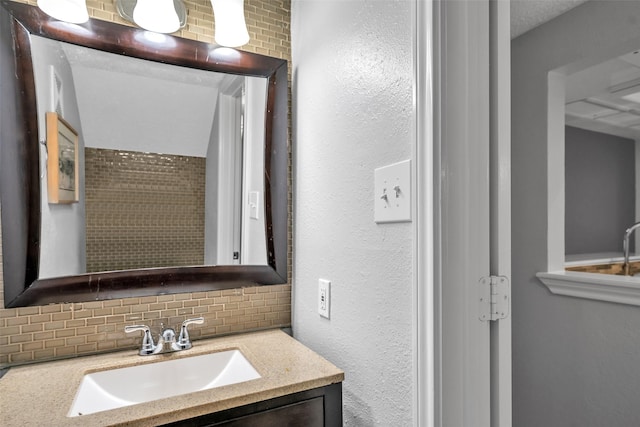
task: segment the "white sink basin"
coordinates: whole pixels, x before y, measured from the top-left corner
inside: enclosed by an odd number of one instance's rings
[[[98,372],[85,375],[76,394],[73,404],[67,416],[74,417],[151,401],[256,379],[261,377],[239,350],[230,350],[226,351],[196,356]]]

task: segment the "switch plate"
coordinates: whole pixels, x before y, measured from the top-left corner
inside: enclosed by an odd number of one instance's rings
[[[323,317],[329,319],[330,315],[330,289],[331,281],[323,279],[319,279],[318,298],[318,313]]]
[[[253,219],[258,220],[259,218],[260,204],[260,193],[257,191],[253,191],[249,192],[249,204],[250,218]]]
[[[376,223],[401,222],[411,222],[411,159],[376,169],[374,175],[375,200],[374,219]]]

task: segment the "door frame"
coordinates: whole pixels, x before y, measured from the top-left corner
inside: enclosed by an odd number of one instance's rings
[[[439,306],[436,301],[435,270],[435,241],[433,237],[435,229],[435,166],[436,158],[434,150],[434,126],[436,122],[434,106],[434,74],[435,52],[434,2],[418,0],[413,2],[414,30],[413,56],[414,60],[414,97],[415,101],[413,158],[416,166],[413,171],[412,184],[416,202],[412,207],[414,244],[413,269],[414,299],[414,369],[414,395],[416,401],[414,405],[414,426],[423,427],[435,427],[435,409],[439,401],[436,391],[436,383],[435,378],[437,329],[435,323],[439,310]]]
[[[510,1],[490,0],[490,115],[490,172],[491,234],[490,271],[492,275],[506,278],[511,283],[511,96],[511,66]],[[511,314],[507,318],[491,323],[491,427],[510,427],[512,423],[512,362],[511,341],[512,329]]]
[[[478,279],[491,275],[505,276],[511,281],[510,168],[510,59],[509,2],[497,0],[480,0],[455,2],[416,0],[415,9],[414,77],[416,118],[414,157],[416,161],[415,173],[414,270],[416,330],[416,403],[415,425],[422,426],[465,425],[500,427],[511,427],[511,318],[482,324],[474,308]],[[463,117],[457,121],[447,119],[461,110]]]

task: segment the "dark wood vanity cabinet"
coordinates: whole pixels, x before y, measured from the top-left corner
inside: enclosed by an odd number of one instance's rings
[[[227,410],[168,424],[165,427],[266,427],[342,427],[342,383],[331,385],[292,394]]]

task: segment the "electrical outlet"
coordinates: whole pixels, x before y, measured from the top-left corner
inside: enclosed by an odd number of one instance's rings
[[[319,279],[318,302],[318,312],[322,317],[329,318],[330,308],[330,287],[331,283],[329,280]]]

